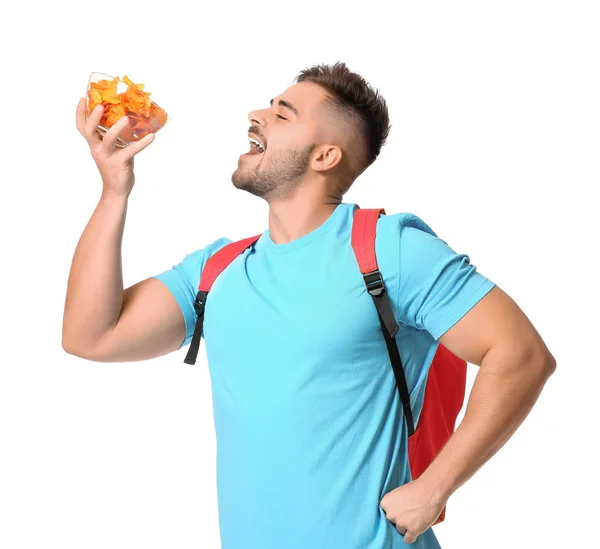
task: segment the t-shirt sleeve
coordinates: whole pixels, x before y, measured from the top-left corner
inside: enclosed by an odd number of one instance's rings
[[[470,263],[470,257],[463,253],[458,253],[436,235],[430,227],[415,215],[400,223],[400,234],[398,302],[401,316],[410,326],[429,332],[436,341],[496,285],[476,270],[476,266]]]
[[[203,248],[186,255],[182,261],[160,274],[153,276],[167,286],[175,298],[180,307],[185,321],[186,335],[179,349],[190,343],[194,330],[197,317],[193,304],[197,294],[202,271],[207,260],[220,249],[232,241],[226,238],[220,238]]]

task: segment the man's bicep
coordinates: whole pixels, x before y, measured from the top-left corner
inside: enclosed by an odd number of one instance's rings
[[[185,323],[180,307],[170,291],[164,284],[152,278],[141,281],[125,289],[123,293],[123,302],[120,316],[114,328],[105,334],[94,348],[85,356],[92,360],[102,362],[127,362],[145,360],[162,356],[178,349],[185,336]]]
[[[501,352],[502,356],[528,357],[533,354],[542,357],[551,355],[541,337],[526,315],[509,295],[496,285],[468,312],[439,338],[440,343],[457,356],[470,363],[480,366],[484,357],[492,348]]]
[[[204,248],[186,255],[182,261],[165,271],[140,282],[124,290],[121,315],[114,329],[104,337],[94,354],[95,360],[106,361],[121,361],[142,360],[157,357],[180,349],[191,341],[196,323],[196,314],[193,305],[202,271],[207,259],[216,251],[231,241],[226,238],[220,238]]]

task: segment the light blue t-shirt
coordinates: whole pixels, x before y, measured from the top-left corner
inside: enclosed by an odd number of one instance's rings
[[[218,509],[222,549],[434,549],[440,547],[431,527],[409,546],[378,505],[384,494],[411,480],[407,457],[407,433],[393,373],[374,302],[368,294],[351,245],[351,226],[356,204],[341,203],[319,228],[286,244],[274,244],[268,229],[217,278],[206,301],[203,344],[210,370],[217,446]],[[428,369],[440,337],[494,287],[494,283],[480,274],[467,255],[456,253],[413,213],[380,215],[377,224],[376,251],[378,263],[400,330],[396,336],[407,379],[416,422],[420,413]],[[172,292],[183,312],[186,328],[184,346],[190,343],[196,319],[193,303],[206,259],[232,240],[222,238],[186,256],[180,264],[157,276]]]

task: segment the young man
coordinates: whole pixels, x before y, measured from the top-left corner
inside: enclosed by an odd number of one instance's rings
[[[353,214],[357,206],[341,200],[356,178],[376,159],[390,129],[386,102],[359,76],[340,63],[302,70],[294,84],[262,109],[249,113],[250,151],[242,155],[231,180],[236,187],[267,200],[269,207],[268,229],[222,273],[213,286],[206,307],[204,333],[211,378],[218,451],[217,471],[222,549],[390,549],[412,544],[427,549],[440,547],[431,528],[449,497],[510,438],[529,412],[556,362],[530,321],[510,297],[471,265],[467,255],[456,253],[414,214],[382,214],[377,221],[376,254],[400,329],[396,335],[417,420],[429,365],[439,342],[465,361],[480,366],[461,425],[423,475],[412,481],[406,457],[407,434],[393,374],[375,308],[366,288],[350,243]],[[193,303],[206,259],[231,241],[223,237],[190,254],[170,270],[122,289],[121,244],[129,195],[134,184],[133,156],[152,142],[153,136],[120,150],[114,145],[125,124],[117,122],[102,139],[95,130],[102,113],[99,108],[85,121],[85,100],[77,107],[77,127],[87,140],[103,181],[103,194],[78,244],[69,277],[64,316],[63,347],[67,352],[90,360],[107,362],[144,360],[170,353],[190,343],[196,319]]]

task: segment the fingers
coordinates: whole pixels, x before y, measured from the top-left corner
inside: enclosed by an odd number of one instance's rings
[[[103,137],[103,147],[106,151],[111,153],[113,152],[118,138],[121,132],[127,127],[129,120],[127,116],[123,116],[112,125],[108,130]]]
[[[404,538],[405,543],[410,544],[414,543],[416,540],[418,536],[413,533],[409,531],[405,528],[401,526],[395,525],[396,529]]]
[[[76,111],[76,126],[78,130],[81,134],[85,136],[84,134],[85,122],[85,116],[86,100],[82,96],[79,100]]]
[[[103,138],[103,147],[106,152],[110,153],[114,152],[117,140],[122,132],[127,126],[129,122],[129,118],[127,116],[123,116],[107,131]],[[143,138],[137,141],[129,142],[123,149],[125,151],[122,156],[127,159],[132,157],[151,143],[154,138],[154,133],[149,133]]]
[[[124,151],[118,154],[123,155],[124,159],[129,159],[145,148],[153,141],[155,136],[154,133],[150,133],[138,141],[134,142],[130,142],[123,150]]]
[[[91,113],[86,122],[86,102],[85,98],[80,98],[77,108],[76,115],[76,126],[79,131],[86,139],[90,144],[101,141],[101,138],[96,129],[101,120],[104,109],[102,105],[98,105]]]
[[[121,132],[126,128],[129,121],[127,116],[122,117],[102,136],[98,133],[97,128],[103,115],[104,109],[102,105],[98,105],[90,114],[86,122],[86,99],[82,97],[78,103],[76,111],[76,126],[78,130],[86,139],[90,144],[101,142],[103,148],[106,152],[113,153],[117,147],[116,144]],[[154,133],[150,133],[138,141],[130,142],[123,150],[123,155],[125,159],[130,158],[148,146],[154,139]]]

